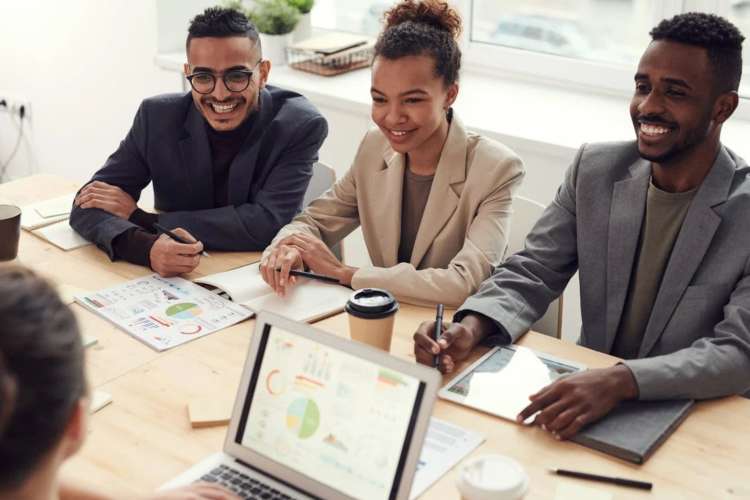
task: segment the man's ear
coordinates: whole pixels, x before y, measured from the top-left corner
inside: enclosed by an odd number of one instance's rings
[[[739,98],[737,91],[729,91],[718,96],[714,105],[714,112],[713,117],[715,122],[720,125],[730,118],[738,106]]]
[[[265,59],[260,62],[258,66],[259,70],[259,79],[258,88],[265,88],[271,68],[271,61],[266,59]]]
[[[184,63],[183,68],[184,75],[187,77],[189,74],[190,76],[190,68],[188,63]]]
[[[76,403],[64,431],[61,444],[63,456],[67,458],[76,453],[82,446],[86,438],[88,425],[88,418],[90,406],[90,399],[87,397],[82,397]]]

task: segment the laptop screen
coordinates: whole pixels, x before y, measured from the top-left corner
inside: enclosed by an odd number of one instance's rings
[[[265,325],[236,438],[237,443],[349,496],[366,499],[384,499],[395,498],[424,389],[424,383],[418,379],[383,367],[370,361],[279,328]]]

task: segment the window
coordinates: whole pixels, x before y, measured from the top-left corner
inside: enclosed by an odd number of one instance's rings
[[[746,39],[743,45],[743,60],[745,64],[743,68],[743,76],[740,88],[740,95],[745,98],[750,98],[750,0],[730,0],[728,8],[724,8],[726,17],[737,26],[744,35]]]
[[[623,0],[560,1],[532,0],[521,2],[511,0],[474,0],[472,4],[471,31],[470,38],[472,42],[537,52],[578,59],[611,62],[633,65],[648,40],[648,33],[653,21],[653,1]]]
[[[465,65],[474,69],[533,79],[538,82],[571,85],[578,88],[622,94],[632,92],[632,77],[639,58],[649,40],[648,31],[662,19],[681,12],[694,11],[714,12],[723,15],[735,23],[746,36],[750,38],[750,0],[449,0],[460,12],[464,21],[463,49]],[[396,0],[317,0],[312,13],[313,26],[320,29],[347,31],[376,36],[380,30],[383,13],[394,4]],[[744,97],[750,97],[750,40],[745,46],[746,74],[740,93]]]

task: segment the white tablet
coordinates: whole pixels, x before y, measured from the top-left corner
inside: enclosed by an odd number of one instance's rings
[[[451,380],[438,394],[440,398],[456,402],[497,416],[515,421],[517,415],[530,403],[529,397],[560,377],[586,369],[583,365],[564,360],[520,346],[501,346],[494,348]]]

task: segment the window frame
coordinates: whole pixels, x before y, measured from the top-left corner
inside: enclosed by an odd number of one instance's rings
[[[463,67],[471,72],[532,83],[536,85],[560,87],[577,92],[628,98],[632,95],[636,60],[633,65],[593,61],[509,47],[471,40],[473,16],[473,0],[448,0],[452,6],[458,10],[464,22],[464,28],[459,42],[462,50]],[[652,0],[652,27],[662,20],[683,12],[697,11],[710,12],[728,17],[731,12],[730,0]],[[735,115],[750,121],[750,83],[746,83],[740,90],[740,105]],[[750,62],[747,73],[745,79],[750,78]]]

